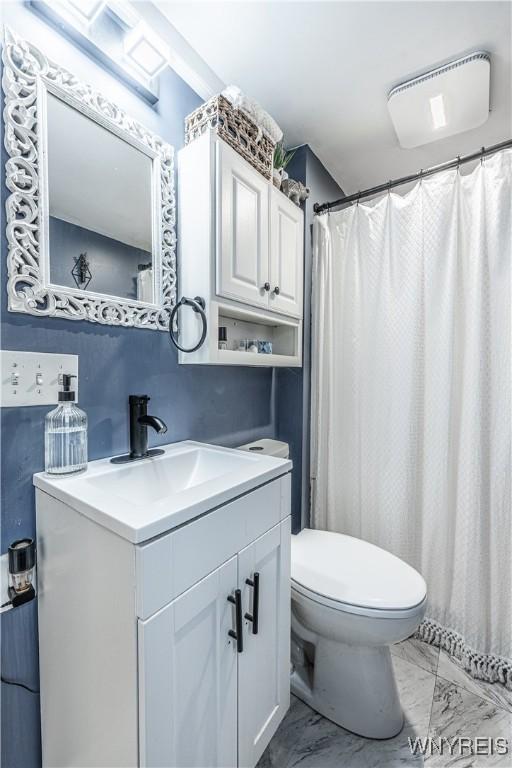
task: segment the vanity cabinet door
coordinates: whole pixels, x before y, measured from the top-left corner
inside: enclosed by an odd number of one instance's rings
[[[237,766],[237,644],[228,634],[234,627],[234,610],[227,597],[232,594],[237,584],[237,560],[235,556],[146,621],[139,621],[140,766],[183,768],[187,767],[204,768]]]
[[[218,229],[217,294],[257,306],[268,308],[269,292],[264,287],[269,280],[269,183],[231,148],[219,141],[217,145],[217,219]]]
[[[242,592],[243,615],[251,614],[253,621],[244,618],[244,651],[238,656],[239,672],[238,722],[239,736],[238,754],[240,767],[249,768],[255,766],[289,707],[290,701],[290,547],[291,537],[290,518],[288,517],[239,553],[239,585]],[[255,578],[259,583],[258,605],[255,604]],[[254,616],[257,610],[258,614],[257,634],[253,634]]]
[[[270,279],[271,289],[269,295],[269,310],[278,311],[294,317],[302,317],[303,297],[303,214],[300,208],[277,190],[272,189],[271,196],[271,234],[270,257]]]

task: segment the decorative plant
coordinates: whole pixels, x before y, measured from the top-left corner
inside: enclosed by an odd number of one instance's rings
[[[273,161],[275,170],[284,170],[287,166],[295,154],[295,150],[287,152],[284,148],[282,142],[279,142],[275,147],[274,152],[274,156]]]

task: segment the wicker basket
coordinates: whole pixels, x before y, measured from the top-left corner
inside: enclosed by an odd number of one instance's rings
[[[273,157],[275,142],[263,131],[242,111],[234,108],[226,98],[219,94],[213,97],[185,118],[185,143],[188,144],[209,129],[215,129],[218,135],[267,179],[272,179]]]

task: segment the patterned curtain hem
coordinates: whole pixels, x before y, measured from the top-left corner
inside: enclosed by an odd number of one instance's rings
[[[444,627],[434,620],[425,618],[415,634],[415,638],[442,649],[459,661],[464,669],[473,677],[492,683],[498,682],[504,685],[507,689],[512,690],[512,660],[498,655],[481,653],[471,648],[466,644],[462,635],[453,630]]]

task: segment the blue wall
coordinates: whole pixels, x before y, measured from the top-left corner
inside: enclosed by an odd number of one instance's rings
[[[79,354],[80,405],[89,416],[89,456],[94,459],[126,451],[128,447],[127,397],[132,392],[147,392],[151,397],[150,410],[168,423],[168,434],[159,438],[151,434],[151,444],[176,441],[189,438],[229,445],[236,445],[262,436],[275,437],[274,420],[273,373],[268,369],[178,366],[176,353],[164,333],[145,330],[108,327],[86,323],[8,313],[6,308],[5,273],[6,242],[2,226],[1,285],[2,348],[6,349]],[[90,60],[18,2],[4,5],[4,19],[14,30],[51,54],[52,58],[104,93],[137,119],[179,149],[183,144],[183,118],[202,101],[176,74],[169,70],[162,77],[160,99],[154,110]],[[3,408],[1,413],[2,453],[2,515],[1,552],[16,538],[35,535],[34,494],[31,475],[43,468],[43,420],[47,407]],[[39,697],[19,687],[2,684],[2,766],[28,768],[40,765]],[[3,677],[19,681],[37,690],[38,685],[37,650],[37,610],[35,602],[2,615],[1,620],[2,642],[1,667]]]
[[[313,207],[314,203],[337,199],[343,195],[343,191],[308,145],[303,145],[297,149],[287,169],[291,177],[302,182],[310,188],[310,195],[303,206],[304,210],[305,239],[304,260],[304,299],[303,368],[277,368],[277,430],[278,438],[290,443],[290,452],[294,467],[292,478],[292,528],[294,533],[309,524],[310,500],[309,475],[310,463],[310,378],[311,326],[312,233]]]

